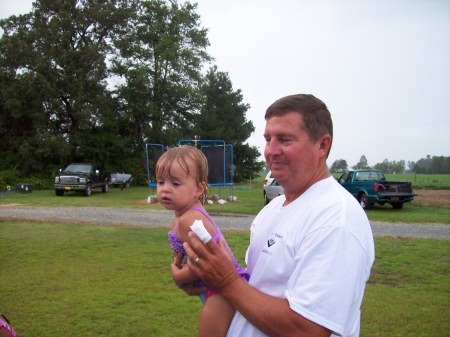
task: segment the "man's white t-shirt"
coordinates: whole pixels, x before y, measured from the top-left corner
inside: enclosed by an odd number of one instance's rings
[[[345,190],[332,176],[316,183],[290,204],[283,206],[285,196],[278,196],[259,212],[251,226],[251,236],[246,258],[247,265],[250,276],[249,284],[267,294],[288,300],[291,309],[306,318],[333,331],[332,336],[359,337],[360,317],[360,309],[365,287],[374,259],[374,248],[373,237],[367,216],[354,197]],[[261,337],[265,335],[250,323],[237,311],[228,332],[227,337]]]

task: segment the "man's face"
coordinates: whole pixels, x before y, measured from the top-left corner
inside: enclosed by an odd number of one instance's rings
[[[283,187],[286,193],[294,194],[298,192],[302,192],[312,184],[320,168],[320,159],[324,154],[320,150],[320,142],[313,143],[309,136],[303,128],[303,116],[298,113],[292,112],[279,116],[273,116],[267,120],[264,135],[266,140],[266,144],[264,153],[266,161],[274,176]]]

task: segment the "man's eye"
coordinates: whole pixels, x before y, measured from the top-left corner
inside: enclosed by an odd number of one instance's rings
[[[292,139],[287,137],[282,137],[278,140],[282,143],[285,143],[290,141]]]

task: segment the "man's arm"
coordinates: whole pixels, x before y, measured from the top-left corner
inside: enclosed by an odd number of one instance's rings
[[[327,329],[308,320],[292,310],[287,300],[274,297],[263,293],[251,286],[236,273],[233,263],[227,255],[226,249],[221,241],[219,246],[212,240],[205,246],[193,233],[189,233],[189,240],[184,245],[188,258],[188,266],[198,277],[205,281],[216,290],[252,324],[269,336],[311,336],[321,337],[330,336],[331,332]],[[198,263],[194,262],[198,258]]]

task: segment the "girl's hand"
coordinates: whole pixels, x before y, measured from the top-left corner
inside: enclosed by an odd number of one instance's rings
[[[177,269],[181,269],[182,267],[183,254],[173,251],[174,259],[173,264],[179,268]]]
[[[194,275],[186,264],[182,264],[181,266],[177,265],[174,261],[171,265],[171,269],[172,277],[174,281],[177,286],[181,286],[190,283],[194,282],[199,279],[198,278],[195,274]],[[174,258],[174,260],[177,260],[177,258]]]
[[[171,264],[171,271],[173,279],[176,285],[180,287],[183,284],[180,282],[181,274],[182,267],[180,267],[176,264],[175,260],[174,263]],[[176,258],[175,259],[176,261]]]
[[[198,295],[207,291],[208,290],[207,286],[197,286],[196,287],[195,282],[190,282],[186,283],[178,282],[174,279],[177,277],[175,276],[180,274],[182,268],[178,268],[174,263],[171,264],[172,275],[177,286],[187,294],[192,296],[194,295]],[[185,268],[187,267],[185,264]]]

